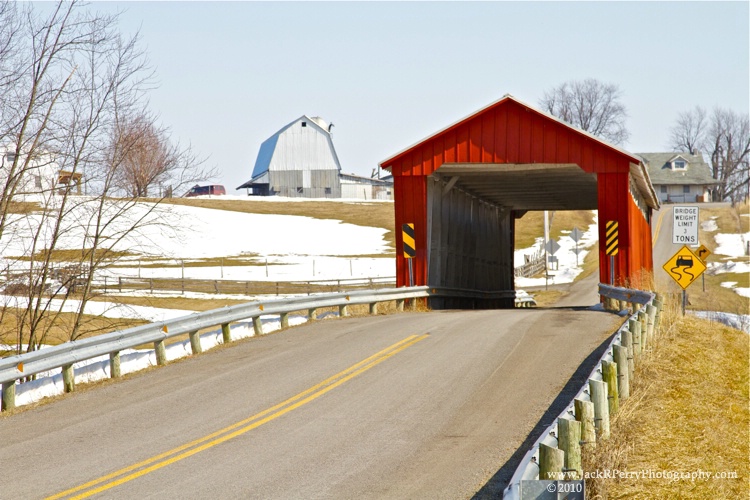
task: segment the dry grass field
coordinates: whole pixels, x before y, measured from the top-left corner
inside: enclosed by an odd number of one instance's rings
[[[662,321],[662,329],[652,348],[638,367],[630,398],[620,405],[620,410],[611,423],[612,438],[584,455],[584,471],[616,471],[629,473],[632,477],[587,479],[587,496],[591,499],[725,499],[746,498],[750,497],[750,420],[748,368],[750,353],[750,336],[740,331],[689,316],[684,318],[677,315],[677,304],[674,300]],[[678,479],[658,478],[656,473],[678,475]],[[711,475],[707,478],[692,478],[701,471]],[[636,476],[641,471],[646,471],[646,477]]]

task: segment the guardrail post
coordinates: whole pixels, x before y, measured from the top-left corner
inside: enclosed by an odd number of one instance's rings
[[[119,378],[121,375],[121,369],[120,352],[119,351],[110,353],[109,358],[110,356],[110,378]]]
[[[157,365],[161,366],[166,364],[166,353],[165,349],[164,340],[154,341],[154,348],[156,357]]]
[[[647,305],[646,308],[647,319],[648,329],[648,333],[649,343],[653,342],[654,336],[655,321],[657,310],[655,306],[651,305]]]
[[[200,341],[200,336],[198,331],[189,332],[189,336],[191,348],[191,351],[193,355],[202,353],[202,347]]]
[[[62,370],[63,386],[65,393],[73,392],[75,390],[74,369],[72,364],[62,366]]]
[[[281,313],[280,316],[280,322],[281,328],[287,328],[289,327],[288,314],[290,313]]]
[[[402,299],[397,299],[396,301],[396,305],[397,311],[402,312],[404,311],[404,300]]]
[[[630,319],[628,325],[629,329],[632,334],[632,341],[633,355],[634,359],[639,359],[641,352],[642,348],[641,339],[641,324],[638,320]]]
[[[412,311],[416,311],[417,307],[417,300],[414,298],[410,299],[409,300],[410,310]]]
[[[370,315],[374,315],[378,314],[378,303],[370,303],[369,306],[369,313]]]
[[[609,414],[614,415],[619,409],[619,402],[618,379],[617,365],[613,362],[606,361],[602,360],[602,374],[603,380],[607,385],[609,409]]]
[[[231,342],[231,336],[230,325],[227,323],[221,325],[222,333],[222,343],[227,344]]]
[[[566,475],[565,479],[577,479],[582,477],[581,454],[581,423],[577,421],[564,418],[558,418],[558,448],[564,451],[564,471]]]
[[[340,305],[339,308],[339,316],[342,317],[346,317],[350,314],[348,314],[348,309],[347,305]]]
[[[2,404],[0,410],[5,411],[12,409],[16,407],[15,400],[16,391],[15,390],[15,380],[2,383]]]
[[[594,409],[594,402],[579,399],[575,399],[574,403],[575,419],[581,423],[581,445],[587,445],[591,448],[596,448],[596,435]]]
[[[648,342],[647,334],[648,330],[647,315],[643,309],[641,309],[638,314],[638,320],[641,326],[640,335],[640,339],[641,343],[640,350],[642,353],[647,348]]]
[[[621,333],[621,343],[623,347],[627,349],[627,359],[628,377],[628,381],[633,380],[634,376],[634,364],[633,343],[633,339],[632,332],[626,328]]]
[[[257,316],[252,318],[253,323],[254,335],[257,336],[261,336],[263,335],[263,331],[262,324],[260,317]]]
[[[590,379],[589,386],[591,399],[594,404],[594,415],[595,425],[599,439],[608,439],[610,435],[609,406],[607,399],[607,385],[602,381]]]
[[[657,299],[655,299],[653,303],[656,308],[656,313],[655,317],[654,324],[655,329],[659,329],[661,313],[663,306],[663,302]]]
[[[309,309],[308,310],[308,319],[309,321],[313,321],[316,320],[316,308],[311,308]]]
[[[543,443],[539,445],[539,480],[554,480],[561,479],[564,462],[564,453],[562,450],[548,446]]]
[[[622,401],[629,397],[629,374],[628,349],[626,346],[614,344],[613,349],[613,356],[616,364],[617,372],[617,384],[619,397]]]

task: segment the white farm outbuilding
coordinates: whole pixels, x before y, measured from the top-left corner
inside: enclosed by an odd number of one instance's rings
[[[332,141],[331,129],[333,125],[325,122],[322,118],[303,115],[282,128],[261,144],[250,180],[241,185],[236,189],[247,189],[248,195],[314,198],[338,198],[389,199],[392,183],[376,179],[370,179],[341,173],[341,166]]]

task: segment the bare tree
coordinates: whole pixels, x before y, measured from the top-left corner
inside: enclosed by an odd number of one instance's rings
[[[731,200],[733,204],[748,196],[748,176],[750,160],[750,126],[747,114],[742,115],[733,111],[717,107],[712,114],[706,138],[706,145],[710,156],[713,177],[720,182],[717,194],[718,199]]]
[[[189,149],[185,149],[171,142],[167,130],[156,125],[154,118],[145,113],[141,113],[118,124],[113,141],[113,156],[120,164],[118,170],[118,185],[131,197],[148,197],[154,186],[167,183],[183,185],[185,176],[191,180],[202,180],[213,176],[213,172],[201,170],[202,162],[197,160]]]
[[[566,82],[545,93],[539,104],[544,110],[570,124],[605,140],[617,144],[622,144],[628,139],[629,135],[625,124],[627,116],[626,108],[621,102],[622,91],[616,84],[606,84],[592,78],[588,78],[580,81]]]
[[[31,4],[22,9],[0,0],[0,53],[8,57],[0,58],[0,146],[10,148],[12,162],[3,157],[0,202],[0,240],[15,247],[16,254],[2,251],[6,298],[0,317],[14,313],[18,351],[38,349],[65,314],[65,340],[73,340],[83,334],[87,303],[101,293],[96,286],[96,274],[114,262],[113,256],[128,250],[121,245],[149,225],[161,223],[156,204],[140,204],[138,199],[153,182],[167,180],[182,185],[208,176],[189,149],[169,145],[165,132],[153,127],[132,128],[133,117],[147,117],[145,96],[151,85],[151,73],[135,38],[124,39],[117,30],[117,16],[106,16],[91,12],[78,2],[60,2],[45,16],[38,15]],[[143,185],[143,190],[124,194],[119,183],[130,159],[137,156],[140,146],[156,138],[169,158],[169,167]],[[26,185],[25,179],[45,165],[49,176],[55,179],[32,195],[41,210],[33,217],[13,217],[9,208]],[[89,196],[78,196],[69,185],[59,186],[56,175],[63,170],[70,178],[83,178]],[[70,240],[82,242],[80,249],[70,252]],[[122,139],[124,130],[132,132],[127,140]]]
[[[715,199],[735,202],[748,196],[750,185],[748,181],[750,154],[750,127],[748,114],[742,114],[716,106],[709,117],[703,108],[696,106],[693,110],[680,113],[671,131],[671,147],[678,152],[687,150],[692,154],[697,154],[699,150],[705,151],[710,159],[712,177],[719,182],[715,192]]]
[[[697,105],[693,110],[680,113],[675,124],[671,129],[670,146],[674,151],[686,151],[693,155],[702,147],[702,143],[705,139],[706,129],[707,125],[705,109]]]

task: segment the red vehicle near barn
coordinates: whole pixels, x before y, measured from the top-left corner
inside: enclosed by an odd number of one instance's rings
[[[226,195],[226,191],[224,185],[211,185],[203,186],[195,185],[183,197],[192,197],[210,195]]]

